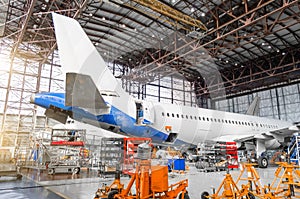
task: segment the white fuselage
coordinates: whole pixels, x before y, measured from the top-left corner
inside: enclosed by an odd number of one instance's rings
[[[181,140],[187,143],[196,144],[206,141],[233,141],[246,136],[257,135],[269,132],[273,130],[288,127],[292,125],[291,123],[284,121],[254,116],[207,109],[169,104],[165,104],[158,102],[151,102],[142,100],[144,101],[139,101],[143,104],[144,114],[144,118],[152,123],[149,126],[163,133],[168,135],[170,132],[179,134],[178,135],[177,139]],[[111,103],[120,105],[118,108],[120,109],[131,117],[135,118],[136,111],[135,100],[130,96],[125,103],[123,100],[123,105],[120,104],[115,102],[123,99],[112,99]],[[166,127],[171,128],[169,132]]]

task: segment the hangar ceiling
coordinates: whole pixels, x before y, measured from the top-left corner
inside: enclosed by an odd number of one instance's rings
[[[60,0],[2,0],[0,8],[0,33],[2,38],[10,39],[12,49],[10,57],[34,60],[42,64],[48,62],[51,54],[56,48],[52,22],[50,13],[54,11],[77,19],[101,54],[106,60],[126,68],[123,78],[142,83],[148,83],[158,78],[171,75],[185,78],[189,81],[193,82],[195,91],[198,97],[206,97],[210,94],[219,92],[220,87],[225,88],[227,96],[234,96],[282,84],[299,81],[300,55],[300,6],[298,0],[205,0],[199,1],[185,0],[71,0],[64,1]]]

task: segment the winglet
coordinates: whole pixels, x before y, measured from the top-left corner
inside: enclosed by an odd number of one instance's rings
[[[248,115],[258,116],[259,112],[260,101],[260,97],[256,96],[250,105],[246,113]]]

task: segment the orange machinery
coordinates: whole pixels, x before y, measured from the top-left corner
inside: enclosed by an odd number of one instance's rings
[[[126,189],[124,189],[119,193],[114,195],[114,198],[123,199],[133,199],[137,198],[142,199],[156,198],[167,199],[172,199],[176,198],[179,193],[181,199],[189,199],[186,189],[188,185],[188,180],[186,179],[179,182],[175,184],[168,186],[168,167],[159,165],[160,166],[151,166],[150,160],[139,160],[136,169],[135,173],[131,177],[131,179]],[[131,194],[134,182],[135,182],[135,195]]]
[[[148,143],[144,143],[139,145],[137,151],[138,151],[137,155],[135,171],[132,175],[127,187],[120,192],[113,195],[113,198],[117,199],[148,199],[153,198],[170,199],[174,199],[179,195],[181,199],[189,199],[186,188],[188,185],[187,179],[181,181],[175,184],[168,186],[168,167],[164,165],[156,165],[158,166],[151,165],[151,148]],[[135,182],[135,191],[132,189]]]
[[[213,194],[209,195],[209,193],[205,191],[201,195],[201,199],[209,199],[207,198],[215,199],[219,199],[223,198],[230,199],[244,199],[242,198],[251,199],[255,199],[255,196],[261,196],[262,192],[262,187],[260,183],[260,178],[253,166],[256,164],[246,163],[242,165],[242,169],[236,181],[233,180],[231,175],[228,170],[221,184],[217,190],[218,191],[213,191]],[[240,188],[238,185],[242,180],[246,180],[246,184],[242,184]],[[243,178],[244,174],[246,174],[247,178]]]
[[[115,179],[112,183],[112,184],[108,186],[105,184],[103,184],[101,188],[100,188],[96,191],[94,199],[103,199],[107,198],[108,199],[112,199],[115,194],[119,193],[123,190],[124,186],[125,185],[121,183],[120,178],[120,172],[117,172],[115,175]]]

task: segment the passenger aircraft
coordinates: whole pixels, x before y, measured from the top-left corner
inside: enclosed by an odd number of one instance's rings
[[[65,93],[37,93],[31,97],[31,102],[39,106],[46,108],[45,114],[49,117],[64,123],[69,116],[75,120],[94,125],[104,129],[129,136],[144,137],[151,137],[154,143],[179,145],[184,146],[195,146],[199,143],[206,141],[236,141],[240,147],[243,143],[247,148],[251,146],[255,148],[258,157],[267,149],[274,149],[280,147],[284,142],[286,138],[298,131],[298,126],[288,122],[249,115],[239,114],[199,108],[139,100],[134,98],[124,91],[119,83],[108,68],[103,60],[84,31],[76,20],[60,15],[53,13],[53,19],[59,54],[63,72],[66,74]],[[261,163],[262,167],[266,167],[268,163],[266,158],[261,158]]]

